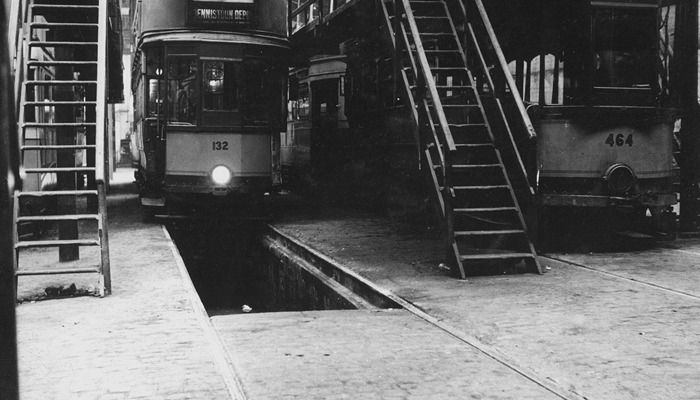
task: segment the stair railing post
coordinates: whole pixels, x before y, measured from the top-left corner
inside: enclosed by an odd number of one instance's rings
[[[453,260],[451,266],[454,272],[457,268],[460,260],[455,260],[456,255],[454,251],[455,236],[454,235],[454,198],[453,200],[454,192],[452,185],[452,161],[453,151],[446,149],[444,153],[443,184],[443,197],[445,205],[444,209],[445,213],[446,241],[445,246],[446,256],[446,260]]]
[[[100,266],[101,274],[104,278],[103,285],[100,290],[111,294],[111,279],[110,274],[107,219],[105,167],[106,142],[105,138],[106,128],[107,86],[108,48],[107,50],[108,0],[99,0],[98,35],[98,60],[96,94],[96,117],[95,142],[96,147],[95,158],[95,176],[98,193],[98,210],[101,216],[100,221],[101,261]]]

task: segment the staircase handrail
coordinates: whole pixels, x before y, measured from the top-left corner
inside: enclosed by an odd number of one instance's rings
[[[98,47],[97,45],[98,58],[96,94],[96,122],[95,143],[96,147],[95,160],[95,179],[99,184],[105,181],[105,131],[107,99],[108,95],[107,90],[107,67],[108,47],[107,40],[108,34],[107,30],[108,24],[108,0],[99,0],[98,35]]]
[[[21,0],[12,2],[10,14],[8,21],[8,45],[10,53],[9,55],[13,65],[14,85],[15,113],[19,114],[20,110],[21,95],[20,95],[22,84],[24,80],[22,65],[25,57],[23,44],[24,38],[23,30],[25,25],[29,2],[28,0]],[[18,119],[18,115],[14,116]]]
[[[465,28],[464,49],[470,48],[469,36],[474,44],[490,93],[496,104],[505,128],[507,139],[511,144],[516,158],[518,171],[523,178],[530,196],[534,196],[536,184],[531,178],[523,160],[519,146],[515,139],[513,128],[518,127],[519,137],[530,143],[535,141],[537,135],[521,96],[518,88],[513,78],[487,12],[481,0],[447,0],[451,5],[457,3],[459,9],[455,13],[463,18]],[[495,79],[505,84],[509,90],[508,99],[503,98],[503,90],[499,91],[494,83]],[[488,46],[480,46],[476,35],[475,28],[479,28],[488,41]],[[507,113],[503,110],[502,100],[507,100],[510,104],[514,105],[517,112]],[[485,54],[483,53],[484,47],[489,49],[490,60],[493,64],[486,64]],[[476,9],[476,13],[467,11],[465,2],[470,2]]]
[[[535,139],[537,136],[536,132],[527,112],[518,88],[511,74],[504,54],[501,47],[482,1],[483,0],[470,0],[475,3],[483,24],[498,60],[499,66],[505,77],[507,86],[512,94],[513,99],[530,139]]]
[[[456,152],[457,148],[449,127],[435,83],[434,78],[430,72],[430,68],[422,43],[409,0],[400,0],[416,47],[416,51],[421,71],[435,109],[437,114],[438,119],[444,138],[447,152]],[[446,171],[449,166],[445,166]]]

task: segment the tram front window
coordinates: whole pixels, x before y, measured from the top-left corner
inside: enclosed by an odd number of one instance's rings
[[[286,68],[266,62],[251,60],[245,64],[244,75],[244,122],[249,125],[258,125],[281,124],[284,122],[279,117],[282,105],[278,102],[284,93],[285,85]]]
[[[195,124],[197,112],[197,86],[196,82],[197,70],[197,59],[193,57],[174,57],[169,60],[168,65],[168,90],[169,104],[168,121],[172,123],[180,123]]]
[[[203,80],[202,84],[203,90],[203,110],[210,111],[235,111],[238,107],[237,100],[236,73],[235,69],[236,63],[227,61],[203,61]]]
[[[634,9],[614,8],[596,10],[594,16],[595,38],[594,48],[595,66],[596,70],[594,80],[595,87],[626,88],[651,88],[655,74],[654,64],[655,60],[656,9]]]

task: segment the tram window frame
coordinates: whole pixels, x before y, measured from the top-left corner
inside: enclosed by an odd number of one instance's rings
[[[145,84],[143,89],[145,92],[145,114],[147,118],[164,118],[165,109],[166,87],[162,49],[155,49],[144,54],[145,62]],[[152,85],[155,86],[155,93],[151,92]],[[155,98],[152,98],[153,93]]]
[[[243,83],[241,87],[242,121],[244,126],[274,126],[283,127],[286,121],[283,115],[277,115],[282,109],[282,103],[270,103],[285,97],[287,74],[288,70],[285,64],[274,58],[260,57],[249,57],[244,58],[242,73]],[[259,78],[263,79],[260,85],[255,85]]]
[[[167,120],[168,124],[173,125],[197,125],[199,120],[198,116],[201,103],[199,84],[199,80],[201,67],[198,55],[192,54],[169,54],[166,60],[167,71],[166,76]],[[176,80],[171,75],[171,66],[174,60],[189,59],[190,69],[189,74],[177,74],[176,78],[181,76],[185,78]],[[174,111],[179,115],[181,108],[185,110],[187,115],[183,118],[178,118],[174,119]],[[186,107],[180,107],[183,96],[185,100]],[[188,84],[184,89],[180,83],[185,80]],[[196,68],[193,75],[191,68],[193,64]],[[172,86],[173,82],[178,82],[177,87]],[[178,97],[174,101],[173,97]]]
[[[592,8],[591,25],[592,31],[590,60],[591,66],[591,73],[592,103],[613,105],[632,104],[644,104],[653,102],[653,91],[658,89],[658,72],[655,65],[658,52],[658,9],[654,3],[644,7],[602,6]],[[641,81],[639,76],[644,76]]]
[[[308,82],[299,83],[296,105],[295,121],[308,120],[310,117],[310,86]],[[304,110],[304,112],[301,111]]]
[[[240,103],[241,67],[242,59],[223,58],[201,57],[201,73],[202,95],[201,108],[203,113],[225,113],[227,114],[240,112]],[[207,63],[223,63],[222,91],[220,100],[224,103],[221,108],[208,108],[208,100],[207,96],[209,92],[207,84],[211,87],[211,83],[208,81],[207,72]],[[228,100],[230,106],[225,105]],[[216,100],[212,97],[212,101]]]

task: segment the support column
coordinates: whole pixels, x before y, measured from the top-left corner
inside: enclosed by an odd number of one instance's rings
[[[681,67],[680,82],[682,106],[684,113],[682,117],[680,166],[681,170],[680,207],[680,234],[684,236],[695,236],[700,233],[697,222],[698,210],[698,151],[700,147],[698,140],[700,136],[700,107],[698,100],[698,0],[687,0],[682,3],[682,19],[683,27],[681,39],[683,45],[679,52]]]

